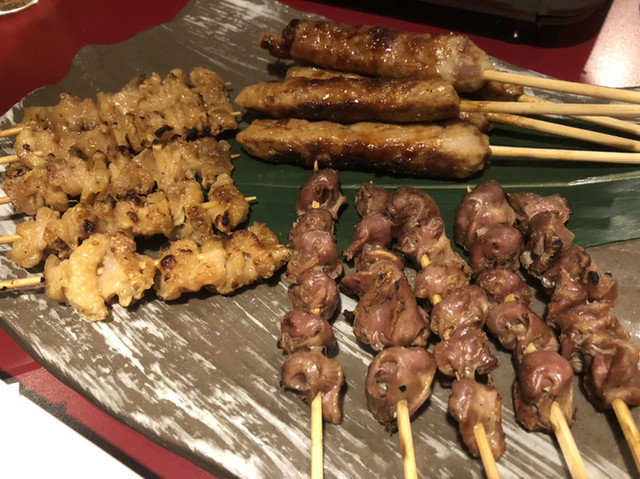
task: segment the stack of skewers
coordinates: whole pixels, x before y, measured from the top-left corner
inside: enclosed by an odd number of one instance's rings
[[[16,135],[14,156],[5,158],[7,165],[3,177],[3,188],[16,213],[34,216],[18,224],[15,233],[1,238],[1,243],[14,243],[7,256],[22,268],[35,268],[46,258],[43,276],[1,282],[0,289],[44,283],[45,291],[52,298],[69,304],[88,320],[102,320],[108,316],[107,304],[117,298],[122,307],[141,299],[153,285],[159,298],[169,301],[204,288],[226,295],[255,281],[271,277],[289,258],[290,252],[264,224],[256,223],[243,230],[237,229],[249,219],[249,201],[235,188],[229,143],[215,138],[222,132],[238,128],[222,79],[212,71],[196,67],[188,76],[176,69],[165,76],[137,77],[116,94],[99,93],[97,102],[64,94],[57,106],[28,108],[21,126],[9,132]],[[143,248],[134,240],[161,236],[170,241],[153,258],[138,251]]]

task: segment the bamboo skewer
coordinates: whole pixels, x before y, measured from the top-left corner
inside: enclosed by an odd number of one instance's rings
[[[586,469],[576,445],[575,441],[560,407],[558,403],[554,401],[551,406],[551,410],[550,421],[555,434],[570,472],[573,479],[587,479],[588,475]]]
[[[24,288],[36,286],[41,285],[45,280],[44,276],[33,276],[35,277],[30,277],[0,281],[0,291],[6,291],[12,289]]]
[[[490,146],[492,156],[501,157],[519,157],[535,159],[594,162],[628,164],[640,164],[640,153],[632,152],[587,151],[577,150],[533,148],[523,147],[495,146]]]
[[[617,398],[612,402],[612,406],[627,442],[630,448],[637,468],[640,472],[640,434],[628,407],[626,403],[621,399]]]
[[[542,89],[608,99],[634,103],[640,103],[640,92],[609,87],[585,84],[554,79],[536,77],[528,75],[504,72],[496,70],[485,70],[483,73],[483,80],[496,81],[510,83]]]
[[[585,121],[607,127],[613,129],[640,136],[640,125],[629,121],[622,120],[617,118],[602,116],[585,116],[579,115],[574,117],[579,119]],[[519,97],[518,101],[524,102],[545,103],[551,103],[548,101],[540,98],[534,97],[524,94]]]
[[[322,479],[323,475],[323,441],[322,394],[319,392],[312,401],[311,406],[311,479]]]
[[[19,160],[18,156],[14,154],[15,155],[9,155],[4,157],[0,157],[0,165],[15,162]]]
[[[4,130],[0,131],[0,138],[14,135],[20,133],[24,127],[23,125],[16,125],[14,126]]]
[[[487,479],[499,479],[499,474],[496,462],[493,456],[489,442],[486,433],[485,429],[482,423],[479,423],[474,426],[473,430],[474,434],[484,466]]]
[[[504,113],[488,113],[487,118],[493,122],[512,125],[524,128],[553,134],[589,142],[598,143],[607,146],[636,152],[640,152],[640,141],[592,131],[526,117]]]
[[[404,474],[405,479],[417,479],[417,471],[414,447],[411,430],[410,416],[407,401],[403,399],[396,404],[398,430],[401,446],[403,462]]]
[[[635,118],[640,117],[640,106],[636,105],[622,104],[596,104],[574,103],[551,103],[500,101],[476,101],[464,100],[460,102],[460,110],[466,112],[499,113],[509,113],[523,115],[555,115],[574,116],[578,115],[605,116],[624,117]]]

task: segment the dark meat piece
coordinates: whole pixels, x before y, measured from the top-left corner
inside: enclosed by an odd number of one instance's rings
[[[340,403],[340,394],[344,381],[342,369],[337,361],[327,357],[317,350],[310,351],[297,351],[287,356],[282,368],[281,377],[281,384],[287,388],[296,391],[307,404],[311,403],[318,393],[322,393],[322,414],[325,421],[338,425],[342,419],[342,413]]]
[[[566,199],[557,194],[543,197],[534,193],[516,193],[507,195],[507,199],[517,216],[517,224],[519,229],[526,235],[536,228],[530,224],[534,217],[541,213],[552,213],[558,216],[562,223],[566,223],[569,219],[571,212],[568,202]]]
[[[363,271],[368,269],[373,264],[378,261],[388,261],[395,265],[396,268],[400,269],[404,269],[404,260],[399,255],[392,251],[379,245],[370,245],[366,244],[362,249],[359,255],[354,258],[354,265],[357,271]]]
[[[337,246],[331,234],[325,231],[308,231],[296,237],[292,243],[293,252],[288,264],[287,264],[286,281],[292,284],[298,283],[302,274],[312,270],[324,272],[334,279],[340,276],[343,270],[343,266],[340,261]]]
[[[310,209],[298,216],[289,233],[288,239],[292,243],[306,232],[313,231],[323,231],[328,233],[333,236],[335,223],[331,214],[328,210],[321,208],[317,208],[315,209]]]
[[[392,224],[390,219],[385,215],[381,213],[377,213],[362,217],[358,224],[356,224],[353,242],[343,253],[344,257],[350,261],[356,256],[360,255],[365,245],[376,246],[380,246],[384,248],[389,248],[392,242],[391,229]]]
[[[438,207],[432,197],[422,190],[413,187],[401,186],[396,189],[388,198],[386,209],[388,216],[393,220],[394,226],[394,236],[399,236],[404,231],[408,231],[418,226],[428,223],[431,218],[440,216],[440,212]]]
[[[621,399],[628,405],[633,406],[640,404],[640,347],[629,339],[621,338],[616,333],[606,331],[592,335],[583,342],[582,348],[588,358],[587,373],[584,378],[584,384],[590,398],[598,408],[603,409],[609,408],[614,400]]]
[[[441,338],[446,339],[453,335],[454,331],[470,328],[476,328],[480,329],[484,326],[486,318],[490,308],[489,302],[484,291],[477,286],[469,285],[453,291],[441,301],[434,306],[431,313],[431,330]]]
[[[346,123],[373,121],[397,123],[430,122],[456,118],[460,107],[460,100],[452,84],[436,78],[424,79],[396,79],[375,77],[363,77],[357,78],[337,77],[320,79],[316,78],[292,77],[280,82],[264,82],[246,87],[237,96],[235,102],[242,107],[273,118],[299,118],[309,120],[324,120]]]
[[[324,319],[329,320],[333,317],[339,302],[339,297],[338,288],[335,280],[325,273],[316,271],[312,271],[301,274],[298,278],[299,283],[291,287],[287,293],[294,309],[317,313]]]
[[[588,294],[584,284],[575,279],[571,278],[568,273],[563,271],[555,282],[555,289],[548,303],[546,317],[549,322],[553,323],[558,315],[565,313],[574,307],[588,302]]]
[[[531,293],[529,288],[522,278],[512,271],[504,269],[492,269],[484,272],[476,278],[476,284],[482,288],[487,294],[490,300],[494,303],[499,304],[504,302],[508,299],[527,305],[531,304]]]
[[[475,187],[471,192],[467,193],[456,210],[454,228],[454,242],[469,251],[476,239],[484,234],[491,226],[500,225],[513,226],[516,218],[515,213],[506,200],[505,192],[496,180],[488,180]]]
[[[560,348],[555,334],[545,323],[541,318],[525,305],[514,301],[509,301],[494,306],[488,314],[486,325],[491,332],[506,349],[513,351],[517,361],[521,361],[528,348],[532,347],[539,351],[556,351]]]
[[[533,217],[530,223],[531,233],[521,254],[521,262],[524,268],[531,274],[537,277],[541,276],[549,267],[554,258],[563,250],[571,246],[575,235],[565,226],[563,221],[556,213],[550,212],[542,212]]]
[[[281,34],[263,33],[260,37],[260,46],[276,57],[296,60],[335,70],[346,71],[384,77],[415,77],[424,78],[439,77],[454,84],[459,91],[475,91],[483,85],[482,71],[493,68],[488,56],[465,36],[456,34],[432,35],[421,33],[406,33],[389,29],[380,25],[367,25],[354,27],[326,21],[311,21],[295,19],[286,26]]]
[[[344,278],[341,283],[343,291],[361,296],[354,311],[354,333],[358,340],[378,351],[391,346],[425,346],[429,333],[428,317],[425,311],[418,306],[410,285],[402,269],[391,261],[377,261],[364,270]]]
[[[449,411],[459,423],[459,431],[472,456],[479,457],[480,453],[474,434],[474,427],[478,424],[483,424],[494,458],[498,460],[506,450],[501,418],[502,401],[497,389],[478,383],[466,377],[452,383],[452,393],[449,399],[448,406]]]
[[[490,150],[488,138],[474,126],[457,121],[451,121],[444,124],[423,124],[401,125],[382,123],[365,122],[347,125],[324,121],[312,122],[296,119],[256,120],[236,137],[238,141],[250,155],[272,163],[292,163],[311,168],[317,163],[322,168],[373,170],[416,177],[449,178],[464,179],[483,169],[488,161]]]
[[[546,289],[555,289],[554,296],[558,293],[558,282],[566,283],[567,279],[577,282],[579,286],[583,287],[589,301],[607,302],[612,306],[616,304],[618,293],[618,286],[616,280],[608,273],[601,273],[597,266],[583,246],[573,245],[559,253],[540,279]]]
[[[378,187],[369,182],[362,184],[356,193],[354,203],[356,209],[360,216],[363,217],[375,213],[384,213],[387,201],[390,195],[384,188]]]
[[[278,347],[290,353],[303,349],[308,349],[319,348],[323,350],[329,349],[334,345],[335,339],[332,328],[328,321],[317,314],[298,310],[287,312],[281,323],[281,337],[278,343]]]
[[[346,201],[346,197],[341,193],[339,175],[336,170],[328,169],[324,169],[313,172],[300,190],[296,203],[296,211],[299,216],[309,209],[319,208],[328,210],[334,219],[337,219],[339,210]]]
[[[378,354],[369,366],[365,386],[365,391],[369,410],[378,421],[386,425],[387,429],[391,430],[396,419],[396,406],[400,400],[407,400],[409,414],[412,415],[424,404],[431,394],[431,387],[436,371],[436,364],[433,355],[424,348],[416,347],[391,347],[385,349]]]
[[[524,242],[522,234],[515,227],[498,224],[490,227],[485,233],[478,237],[469,250],[469,264],[475,276],[485,271],[490,269],[501,268],[512,270],[517,270],[520,265],[519,258]]]
[[[582,344],[594,334],[605,332],[613,337],[627,341],[630,337],[619,321],[611,311],[607,303],[587,303],[576,306],[568,311],[553,318],[553,323],[560,331],[561,354],[571,362],[575,372],[581,372],[585,361],[585,348]]]
[[[519,373],[513,387],[514,407],[518,421],[529,431],[539,430],[552,432],[551,413],[551,405],[556,402],[570,426],[573,422],[575,413],[573,402],[573,371],[570,365],[562,356],[552,351],[535,351],[524,356],[519,369]]]
[[[443,219],[437,215],[429,219],[423,224],[404,231],[398,239],[396,248],[403,253],[417,265],[425,266],[430,263],[436,263],[441,264],[451,262],[459,265],[462,269],[470,272],[470,268],[464,260],[452,249],[451,244],[445,233],[445,227]]]
[[[487,374],[498,366],[498,359],[491,353],[486,334],[477,327],[455,331],[449,339],[438,342],[434,349],[434,353],[439,371],[446,376],[460,378],[464,377],[474,379],[476,374]]]
[[[448,262],[444,263],[431,263],[424,267],[418,272],[414,281],[414,292],[417,298],[426,299],[432,302],[438,302],[434,299],[438,294],[440,298],[448,296],[451,291],[462,287],[469,283],[470,277],[469,270],[457,262]]]

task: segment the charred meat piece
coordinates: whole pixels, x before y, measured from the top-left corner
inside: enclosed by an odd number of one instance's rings
[[[492,269],[501,268],[512,270],[517,270],[520,265],[519,257],[524,243],[523,237],[519,230],[511,226],[497,224],[492,226],[481,236],[476,239],[469,250],[469,264],[473,272],[476,276],[484,271]]]
[[[318,393],[322,393],[322,414],[325,421],[338,425],[342,419],[342,413],[340,405],[340,392],[343,386],[344,380],[342,369],[337,361],[327,357],[317,350],[297,351],[287,356],[283,365],[281,375],[281,385],[298,393],[303,401],[310,405]]]
[[[474,126],[458,121],[451,121],[444,124],[423,124],[401,125],[384,123],[364,122],[347,125],[324,121],[311,122],[297,119],[257,120],[237,135],[237,140],[250,155],[272,163],[292,163],[312,168],[316,162],[320,168],[357,169],[380,171],[393,174],[421,177],[464,179],[483,169],[487,163],[490,153],[488,138]]]
[[[380,260],[371,264],[368,269],[343,278],[341,285],[342,290],[349,294],[357,294],[360,298],[353,313],[354,317],[353,331],[357,339],[377,351],[392,346],[425,346],[429,333],[428,318],[426,312],[418,306],[412,290],[403,270],[391,261]]]
[[[531,274],[537,277],[543,275],[557,255],[557,254],[571,246],[575,236],[565,225],[561,218],[556,213],[548,212],[544,212],[536,215],[531,221],[530,226],[532,231],[521,254],[521,262],[524,268]]]
[[[552,351],[536,351],[525,355],[520,364],[519,373],[513,387],[514,407],[518,421],[527,429],[531,431],[539,430],[552,432],[552,425],[550,417],[552,404],[556,402],[570,426],[573,422],[575,411],[573,404],[573,371],[569,363],[562,356]]]
[[[365,390],[368,408],[375,418],[391,430],[396,419],[397,403],[402,400],[406,400],[408,406],[409,414],[413,415],[427,400],[431,393],[431,387],[436,371],[436,364],[433,355],[424,348],[416,347],[389,347],[380,352],[369,366],[365,386]]]
[[[142,298],[146,291],[153,286],[155,267],[152,258],[136,253],[136,243],[122,232],[109,235],[96,233],[86,240],[66,259],[62,261],[53,255],[46,260],[44,271],[46,280],[45,289],[48,296],[58,301],[68,303],[82,316],[90,321],[105,320],[109,314],[105,304],[117,297],[121,306],[128,306]]]
[[[335,340],[334,334],[331,326],[326,319],[317,314],[298,310],[294,310],[286,313],[281,323],[281,337],[278,343],[278,347],[290,353],[303,349],[310,349],[317,348],[324,350],[331,348],[334,344]]]
[[[431,313],[431,330],[441,338],[447,339],[457,330],[462,330],[470,328],[476,328],[480,329],[484,326],[486,318],[490,308],[490,304],[484,291],[476,285],[468,285],[455,290],[434,306]]]
[[[246,230],[239,230],[225,236],[214,236],[203,240],[201,245],[190,239],[174,241],[161,251],[158,263],[158,274],[156,278],[156,293],[163,300],[173,300],[179,298],[184,292],[196,292],[205,287],[220,294],[229,294],[238,289],[260,280],[269,278],[291,258],[291,250],[280,244],[275,234],[263,224],[256,222]]]
[[[301,310],[318,314],[324,319],[329,320],[333,317],[339,302],[339,295],[338,288],[335,281],[331,277],[325,273],[317,271],[309,271],[299,276],[299,283],[289,288],[288,295],[294,310]]]
[[[454,34],[436,35],[400,32],[378,25],[366,25],[354,27],[326,21],[311,21],[294,19],[284,29],[281,34],[265,33],[260,36],[260,46],[277,58],[292,59],[331,69],[387,77],[417,77],[424,78],[439,77],[454,84],[458,91],[475,91],[483,85],[482,71],[493,68],[487,55],[466,37]]]
[[[498,460],[506,450],[501,418],[502,401],[497,389],[479,383],[469,378],[463,378],[458,381],[454,381],[452,388],[452,394],[449,399],[448,408],[453,417],[459,422],[459,431],[465,444],[473,456],[480,457],[479,448],[474,435],[474,428],[478,423],[484,426],[491,450],[495,459]]]
[[[504,302],[508,299],[527,305],[531,304],[531,292],[528,286],[521,277],[512,271],[504,269],[493,269],[484,272],[476,278],[476,284],[482,288],[487,294],[490,300],[494,303],[499,304]]]
[[[339,185],[339,176],[338,171],[330,169],[321,169],[313,172],[300,190],[296,203],[296,211],[299,216],[310,209],[325,209],[331,213],[333,219],[337,219],[339,210],[346,201],[346,197],[341,192]]]
[[[264,82],[246,87],[236,97],[235,102],[241,107],[274,118],[296,118],[310,120],[323,120],[347,123],[370,121],[397,123],[432,122],[457,117],[460,104],[459,98],[451,83],[435,78],[419,80],[413,79],[397,79],[374,77],[364,77],[358,78],[336,77],[325,79],[297,77],[285,79],[281,82]]]
[[[525,305],[514,301],[509,301],[494,306],[489,313],[486,324],[491,333],[496,336],[502,346],[513,352],[516,359],[519,363],[529,348],[539,351],[556,351],[560,348],[555,335],[541,318]]]
[[[566,223],[569,219],[571,212],[568,201],[564,198],[557,194],[543,197],[534,193],[513,193],[507,195],[507,199],[517,216],[517,224],[519,229],[526,235],[530,234],[535,228],[531,223],[534,217],[541,213],[552,213],[556,215],[562,223]]]
[[[498,365],[498,359],[490,352],[487,335],[480,329],[474,328],[456,330],[447,340],[438,342],[434,349],[434,353],[439,371],[443,374],[450,377],[475,379],[476,374],[484,375],[495,369]]]
[[[515,224],[516,216],[512,208],[508,203],[504,191],[498,182],[494,180],[488,180],[478,185],[470,192],[466,194],[456,211],[454,229],[454,242],[469,251],[478,238],[485,234],[489,228],[495,225],[513,226]]]
[[[640,373],[638,366],[640,362],[640,346],[614,332],[604,331],[589,336],[582,344],[582,349],[587,359],[587,372],[582,381],[592,402],[600,409],[610,408],[613,400],[620,399],[630,406],[640,405]]]

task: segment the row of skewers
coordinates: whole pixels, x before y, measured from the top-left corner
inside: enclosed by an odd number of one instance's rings
[[[560,105],[537,102],[512,83],[636,103],[640,100],[635,93],[504,74],[494,71],[487,55],[458,35],[431,36],[403,33],[376,26],[351,27],[330,22],[292,20],[280,34],[264,33],[259,42],[273,56],[306,65],[290,67],[284,81],[262,83],[243,89],[235,102],[259,117],[237,139],[251,155],[270,162],[284,162],[333,168],[372,169],[394,174],[465,179],[485,168],[491,155],[591,161],[638,162],[636,153],[576,152],[565,150],[510,149],[489,145],[490,122],[508,123],[638,152],[638,141],[512,115],[516,114],[607,115],[638,117],[637,105]],[[574,419],[571,360],[554,334],[556,323],[543,321],[528,307],[532,294],[517,272],[522,259],[527,274],[534,274],[530,267],[532,252],[552,258],[573,241],[557,242],[541,218],[525,226],[522,210],[515,213],[498,184],[488,183],[470,193],[458,215],[477,216],[465,225],[456,218],[456,243],[469,253],[469,265],[450,248],[436,214],[412,218],[404,231],[389,209],[367,211],[368,200],[388,196],[364,185],[355,198],[361,216],[352,246],[345,251],[345,259],[354,260],[357,273],[340,281],[343,291],[361,297],[353,317],[356,337],[384,357],[394,348],[419,348],[424,355],[425,329],[420,306],[412,307],[410,297],[399,300],[403,275],[390,273],[390,263],[400,272],[404,266],[400,257],[387,250],[394,240],[399,251],[420,268],[414,290],[431,312],[431,327],[441,339],[434,351],[439,372],[453,378],[452,415],[460,421],[461,437],[474,455],[482,455],[488,477],[498,477],[494,462],[504,451],[499,412],[501,400],[488,375],[498,362],[489,349],[484,324],[503,346],[514,351],[514,361],[519,373],[513,388],[518,420],[529,430],[555,431],[573,477],[586,477],[586,472],[568,428]],[[370,410],[382,424],[403,423],[398,412],[406,405],[407,377],[402,382],[372,366],[366,384]],[[638,135],[637,124],[592,115],[583,119]],[[424,378],[420,394],[413,390],[415,398],[428,399],[432,377],[425,358],[422,374],[414,374],[412,385]],[[389,303],[396,301],[415,313],[407,328],[394,329],[399,322]],[[636,429],[626,410],[618,415],[624,431]],[[585,272],[574,272],[582,288],[593,289]],[[626,436],[637,458],[638,431]],[[390,404],[378,409],[375,388]],[[532,205],[545,204],[546,200],[523,195]],[[425,210],[410,202],[402,206],[411,212]],[[483,190],[493,189],[493,203],[483,198]],[[385,325],[367,334],[367,326],[378,325],[386,317]],[[589,259],[592,278],[602,277]],[[489,378],[487,385],[476,382],[477,375]],[[384,287],[385,280],[395,285],[395,293]],[[416,400],[409,411],[415,411],[422,402]],[[598,288],[612,282],[606,276]],[[599,408],[607,404],[593,397]],[[551,248],[540,254],[543,243]],[[598,384],[606,383],[603,371]],[[400,369],[398,356],[393,367]],[[484,410],[472,408],[483,403]]]
[[[240,193],[232,180],[233,166],[228,142],[214,138],[220,132],[238,127],[221,78],[213,72],[197,67],[188,76],[175,69],[166,76],[137,77],[115,94],[100,93],[98,103],[64,94],[58,106],[29,108],[15,141],[16,158],[7,165],[2,184],[16,212],[34,216],[18,224],[15,234],[2,237],[1,242],[14,244],[6,256],[23,268],[34,268],[46,260],[43,276],[2,282],[3,289],[44,282],[45,292],[54,299],[70,304],[80,315],[90,320],[102,320],[108,316],[107,304],[116,299],[124,306],[130,306],[154,286],[156,296],[169,302],[185,294],[206,288],[223,295],[261,279],[271,277],[289,258],[290,252],[264,224],[256,223],[241,231],[249,216],[249,199]],[[140,253],[139,239],[160,238],[170,241],[152,256]]]

